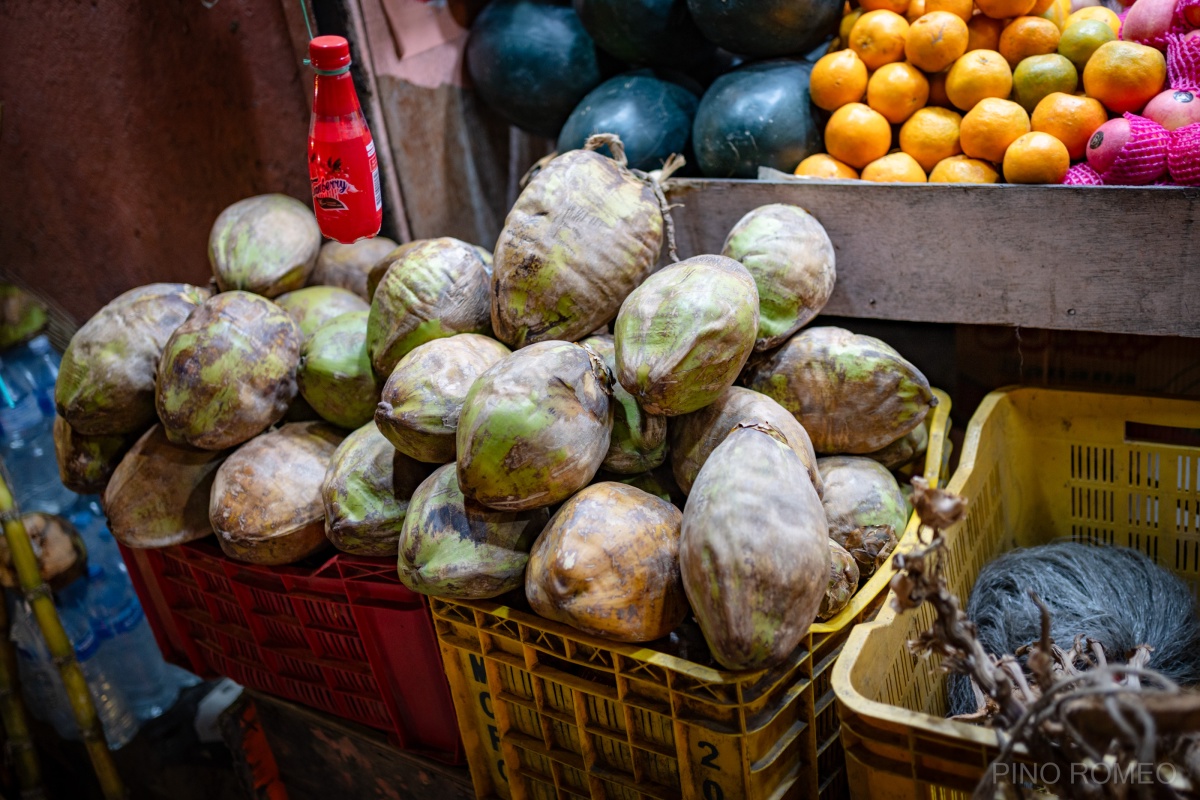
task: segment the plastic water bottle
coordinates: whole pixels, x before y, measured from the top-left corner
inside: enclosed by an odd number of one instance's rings
[[[76,496],[62,484],[54,453],[52,427],[54,416],[46,414],[39,399],[39,389],[29,369],[6,361],[0,355],[0,455],[12,480],[10,486],[19,507],[25,512],[38,511],[57,514],[73,502]]]
[[[179,684],[168,679],[163,659],[140,603],[126,574],[109,571],[94,562],[88,569],[87,607],[107,660],[113,666],[133,712],[140,723],[159,716],[172,705],[178,696]]]
[[[75,650],[75,654],[86,680],[110,749],[119,749],[133,739],[139,727],[126,696],[114,678],[116,671],[101,649],[101,639],[97,634],[85,609],[77,602],[66,601],[60,606],[59,613],[63,626]],[[73,719],[68,729],[55,728],[62,738],[77,740],[81,738]]]
[[[44,416],[52,420],[55,413],[54,396],[56,383],[61,362],[61,355],[55,351],[48,337],[42,334],[29,341],[6,350],[0,357],[5,364],[28,373],[32,379],[39,406]]]
[[[71,714],[57,669],[50,656],[29,605],[24,600],[14,599],[10,604],[10,638],[14,644],[17,654],[18,674],[24,699],[31,713],[38,719],[59,728],[71,722]]]

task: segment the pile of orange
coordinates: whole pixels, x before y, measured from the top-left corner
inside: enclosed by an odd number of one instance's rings
[[[1071,0],[856,0],[857,8],[847,2],[837,41],[813,67],[809,86],[813,103],[830,114],[825,130],[825,153],[808,157],[797,166],[796,175],[829,178],[856,178],[886,182],[1061,183],[1072,161],[1083,159],[1089,137],[1111,116],[1140,109],[1165,86],[1166,75],[1164,54],[1154,48],[1118,39],[1120,20],[1114,12],[1100,5],[1070,12]]]

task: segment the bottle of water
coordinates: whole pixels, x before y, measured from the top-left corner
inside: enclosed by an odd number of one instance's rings
[[[94,562],[88,569],[87,606],[93,625],[100,637],[105,657],[113,666],[133,712],[140,722],[155,718],[171,707],[178,695],[179,685],[167,677],[163,659],[138,599],[126,574],[110,572]]]
[[[75,650],[76,658],[83,672],[110,749],[119,749],[133,739],[138,730],[138,724],[125,694],[115,679],[116,670],[101,651],[101,640],[92,626],[91,619],[79,599],[64,598],[59,608],[59,615],[65,630]],[[76,740],[82,738],[73,719],[67,729],[55,727],[61,737]]]
[[[58,730],[73,723],[71,714],[57,669],[51,658],[30,607],[24,600],[15,598],[15,593],[8,593],[13,601],[9,602],[10,614],[10,637],[16,648],[19,680],[26,705],[35,718],[54,726]]]
[[[57,514],[72,503],[76,496],[61,483],[54,451],[52,428],[53,416],[44,412],[45,392],[39,389],[33,374],[27,367],[6,360],[0,355],[0,453],[12,481],[10,486],[18,506],[25,512],[39,511]]]
[[[13,347],[0,354],[0,360],[11,368],[25,371],[30,375],[43,416],[53,419],[55,412],[54,397],[56,384],[62,356],[55,351],[48,337],[44,333],[33,339]]]

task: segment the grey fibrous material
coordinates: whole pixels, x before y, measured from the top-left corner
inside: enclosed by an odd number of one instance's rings
[[[968,616],[977,625],[979,641],[989,653],[999,656],[1034,642],[1040,637],[1040,613],[1028,595],[1031,589],[1048,605],[1052,615],[1052,638],[1066,650],[1078,634],[1100,641],[1110,662],[1124,662],[1129,651],[1143,643],[1154,647],[1149,666],[1184,686],[1200,683],[1200,623],[1192,590],[1179,578],[1137,550],[1115,546],[1097,546],[1059,540],[1048,545],[1012,550],[984,566],[969,597]],[[950,680],[950,714],[962,714],[976,710],[968,679],[955,674]]]

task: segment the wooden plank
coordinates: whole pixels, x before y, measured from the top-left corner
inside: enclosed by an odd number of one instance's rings
[[[258,721],[269,743],[289,800],[328,800],[332,798],[388,798],[392,800],[469,800],[475,796],[467,768],[448,766],[390,746],[380,733],[262,693],[246,690],[246,694],[255,705]]]
[[[825,225],[837,251],[838,285],[824,313],[837,316],[1200,337],[1200,241],[1195,221],[1200,217],[1200,190],[1171,187],[964,186],[948,185],[876,185],[844,181],[815,183],[679,179],[671,182],[670,200],[685,205],[674,212],[681,257],[720,251],[725,235],[741,216],[760,205],[782,202],[803,206]]]

